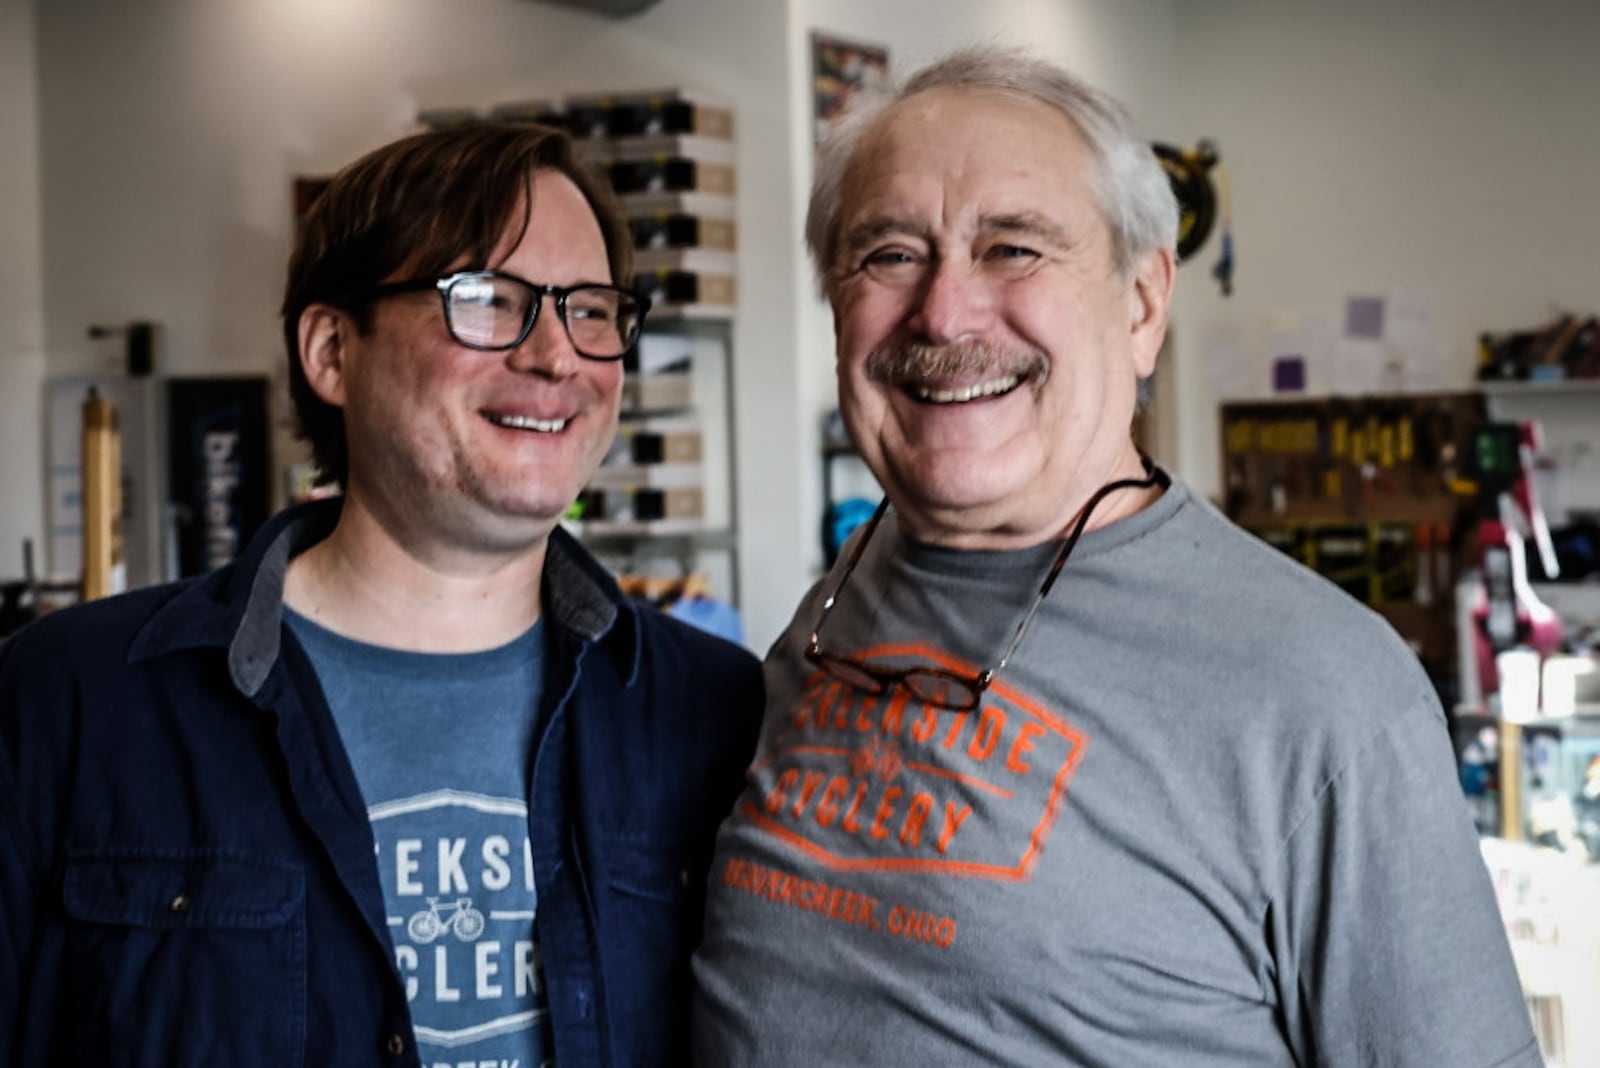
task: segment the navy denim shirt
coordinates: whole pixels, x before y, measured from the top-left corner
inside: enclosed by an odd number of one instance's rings
[[[340,506],[334,501],[294,508],[273,518],[237,564],[198,580],[135,592],[45,617],[0,648],[0,1054],[8,1064],[184,1066],[419,1065],[402,980],[394,961],[368,817],[350,765],[310,665],[279,615],[287,560],[331,531]],[[759,726],[762,700],[759,664],[749,653],[630,601],[568,535],[554,532],[544,571],[544,612],[551,638],[541,732],[529,800],[540,940],[559,1065],[672,1065],[686,1060],[690,953],[699,938],[704,888],[715,828],[739,791]]]

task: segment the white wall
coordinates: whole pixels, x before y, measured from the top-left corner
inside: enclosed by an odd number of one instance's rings
[[[43,570],[43,432],[39,414],[43,398],[40,387],[44,364],[44,337],[40,267],[41,248],[39,164],[33,3],[29,0],[0,0],[0,146],[0,272],[0,581],[22,577],[24,538],[33,541],[36,567]]]
[[[111,0],[38,4],[44,172],[46,327],[56,365],[94,358],[82,334],[86,322],[145,317],[163,323],[165,369],[176,372],[278,366],[276,309],[290,238],[290,184],[295,175],[322,173],[407,130],[418,106],[490,103],[569,90],[705,80],[730,93],[753,90],[751,134],[743,140],[760,200],[761,97],[759,79],[780,56],[781,22],[735,0],[671,0],[641,19],[612,20],[530,0],[273,0],[149,0],[133,6]],[[750,43],[737,52],[705,33],[713,24]]]
[[[1593,45],[1600,37],[1600,5],[1590,0],[1454,0],[1448,5],[1351,0],[1337,4],[1285,4],[1271,0],[1210,0],[1179,5],[1178,83],[1184,128],[1217,139],[1231,174],[1237,247],[1236,296],[1223,300],[1204,272],[1216,255],[1214,243],[1181,275],[1176,355],[1182,402],[1180,469],[1209,492],[1216,492],[1219,457],[1215,397],[1204,370],[1208,335],[1232,331],[1249,357],[1268,358],[1273,328],[1307,316],[1340,317],[1345,296],[1411,290],[1432,307],[1436,340],[1456,389],[1471,384],[1477,333],[1526,328],[1548,321],[1558,309],[1600,312],[1600,213],[1594,208],[1600,173],[1600,125]]]

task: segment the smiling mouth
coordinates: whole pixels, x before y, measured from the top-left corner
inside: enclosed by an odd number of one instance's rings
[[[1009,374],[1002,377],[968,386],[946,389],[924,384],[910,383],[906,385],[906,390],[922,402],[941,405],[966,403],[984,398],[1002,396],[1016,389],[1024,380],[1023,376]]]
[[[489,412],[483,412],[484,417],[494,424],[504,428],[542,433],[558,433],[565,428],[569,420],[565,419],[543,420],[526,416],[500,414]]]

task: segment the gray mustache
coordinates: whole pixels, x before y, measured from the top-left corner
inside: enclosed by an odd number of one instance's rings
[[[862,368],[870,381],[893,386],[934,378],[963,376],[994,377],[1013,374],[1028,381],[1036,388],[1047,379],[1049,371],[1049,358],[1039,349],[999,345],[982,341],[965,341],[942,346],[911,342],[883,347],[870,352]]]

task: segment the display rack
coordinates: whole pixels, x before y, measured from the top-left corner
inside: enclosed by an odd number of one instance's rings
[[[1550,467],[1562,471],[1559,492],[1548,492],[1556,487],[1541,486],[1547,507],[1600,514],[1600,379],[1569,379],[1548,381],[1485,381],[1478,384],[1486,398],[1490,417],[1500,421],[1539,423],[1544,445],[1544,457]]]
[[[1458,755],[1468,754],[1487,768],[1464,762],[1463,781],[1483,832],[1512,840],[1541,837],[1552,813],[1562,806],[1582,808],[1582,777],[1568,767],[1553,775],[1535,765],[1552,749],[1563,754],[1558,760],[1589,760],[1600,753],[1600,713],[1591,679],[1587,684],[1565,673],[1571,668],[1600,669],[1591,657],[1557,656],[1531,666],[1530,684],[1509,695],[1482,693],[1473,656],[1476,627],[1472,612],[1479,579],[1476,572],[1466,575],[1457,594],[1456,631],[1460,651],[1459,701],[1451,712]],[[1533,468],[1545,511],[1600,514],[1600,379],[1480,381],[1489,416],[1498,421],[1538,423],[1543,446]],[[1600,584],[1592,576],[1586,581],[1531,582],[1532,593],[1560,619],[1568,638],[1600,634]],[[1588,850],[1600,858],[1600,804],[1585,819],[1593,826],[1556,833],[1558,840],[1580,839]],[[1560,524],[1559,515],[1547,514],[1553,529]]]
[[[682,575],[703,572],[713,593],[735,605],[739,605],[737,514],[734,484],[732,320],[689,313],[652,321],[640,350],[644,354],[666,342],[686,354],[686,368],[667,372],[630,368],[626,374],[622,421],[611,453],[580,498],[589,516],[575,515],[566,525],[618,574],[657,574],[665,567]],[[631,495],[635,504],[646,501],[646,510],[617,508],[618,494]],[[669,375],[682,381],[663,382]]]
[[[636,249],[633,288],[652,301],[644,338],[627,364],[622,420],[614,447],[581,497],[570,526],[608,566],[622,575],[653,577],[664,567],[681,575],[702,574],[713,594],[737,606],[739,602],[733,428],[733,335],[737,302],[736,150],[732,108],[729,102],[675,87],[658,91],[568,96],[556,106],[537,108],[543,120],[562,126],[578,140],[587,159],[608,177],[627,214]]]
[[[1450,707],[1458,657],[1453,591],[1466,562],[1472,559],[1475,488],[1466,478],[1472,435],[1485,419],[1484,399],[1477,392],[1233,402],[1221,409],[1222,467],[1225,479],[1225,511],[1234,521],[1320,573],[1378,611],[1413,646]]]

